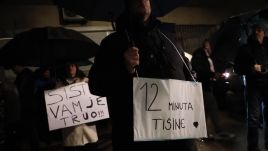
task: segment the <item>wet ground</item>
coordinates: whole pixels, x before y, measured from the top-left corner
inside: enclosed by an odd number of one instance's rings
[[[224,127],[226,131],[233,133],[237,136],[236,137],[232,139],[223,139],[219,140],[209,139],[203,139],[205,140],[199,139],[197,141],[198,147],[198,151],[246,151],[246,127],[245,120],[242,119],[230,114],[226,112],[221,112],[221,119]],[[111,131],[106,129],[100,136],[100,139],[98,147],[101,151],[112,151]],[[50,146],[43,145],[41,148],[41,151],[63,151],[63,150],[61,145],[60,142],[56,143],[55,143]],[[260,146],[262,150],[263,151],[265,151],[263,146],[263,136],[262,129],[260,129],[260,135],[261,133],[260,140]],[[208,131],[210,131],[211,127],[209,120],[208,121]],[[0,146],[0,151],[5,151],[5,149],[4,148]]]

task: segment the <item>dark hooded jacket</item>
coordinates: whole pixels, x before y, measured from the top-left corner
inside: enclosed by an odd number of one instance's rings
[[[204,91],[212,91],[212,84],[211,80],[215,75],[215,73],[210,70],[210,65],[208,59],[208,57],[205,52],[203,48],[199,48],[195,51],[194,52],[191,61],[193,70],[196,72],[197,76],[197,80],[201,82],[202,82],[202,87]]]
[[[34,118],[34,116],[36,112],[36,102],[35,102],[33,97],[34,95],[34,76],[31,70],[27,68],[24,68],[17,76],[15,82],[19,95],[20,102],[21,106],[21,114],[22,122],[28,123],[27,122],[27,120]]]
[[[129,47],[134,45],[139,48],[140,64],[137,68],[138,76],[141,77],[186,80],[189,75],[185,68],[181,58],[168,40],[161,34],[160,30],[161,22],[152,17],[149,20],[146,26],[133,23],[125,13],[116,21],[116,32],[109,35],[102,41],[97,55],[96,55],[94,63],[89,73],[89,85],[91,93],[102,96],[106,96],[108,101],[111,117],[113,124],[113,144],[125,144],[126,146],[131,142],[133,142],[133,94],[132,90],[133,86],[132,81],[134,75],[127,72],[123,56],[124,52]],[[174,35],[164,32],[175,45],[176,44]],[[176,47],[181,51],[180,54],[186,59],[179,46]]]
[[[268,37],[265,37],[262,45],[256,39],[252,38],[249,39],[247,44],[242,46],[239,50],[236,56],[235,61],[235,70],[238,74],[245,75],[246,75],[247,84],[250,85],[259,86],[263,86],[267,87],[268,85]],[[254,68],[254,64],[260,64],[262,69],[262,73],[254,71],[253,66]]]

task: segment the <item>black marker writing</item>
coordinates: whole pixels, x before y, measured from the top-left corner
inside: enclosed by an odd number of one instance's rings
[[[139,89],[141,90],[145,88],[145,110],[148,111],[161,111],[161,109],[153,109],[152,106],[156,99],[158,94],[158,88],[157,84],[153,83],[151,85],[151,90],[154,86],[155,89],[154,94],[155,94],[154,97],[151,102],[149,102],[148,97],[148,83],[146,83]],[[149,103],[149,107],[148,105]]]

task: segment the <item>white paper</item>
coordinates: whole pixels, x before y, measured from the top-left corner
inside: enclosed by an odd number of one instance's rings
[[[57,89],[45,91],[45,95],[47,114],[48,116],[49,130],[53,130],[68,127],[99,120],[109,118],[109,114],[108,109],[106,97],[102,97],[93,95],[89,92],[88,84],[84,82],[79,82],[81,83],[77,83],[63,87]]]
[[[201,83],[192,82],[188,81],[174,80],[168,80],[145,78],[134,78],[133,83],[133,93],[134,115],[134,141],[141,141],[164,140],[194,138],[207,137],[207,135],[203,98]]]

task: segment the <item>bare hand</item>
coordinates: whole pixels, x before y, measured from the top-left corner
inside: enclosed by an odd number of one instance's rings
[[[261,72],[261,65],[257,64],[254,65],[254,70],[258,72]]]
[[[124,53],[124,57],[126,65],[126,67],[129,72],[130,73],[134,73],[135,71],[135,67],[139,65],[139,49],[136,47],[131,47],[127,49]]]

